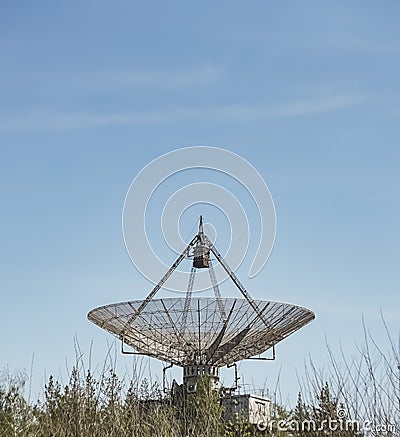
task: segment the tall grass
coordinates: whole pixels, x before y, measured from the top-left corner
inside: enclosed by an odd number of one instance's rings
[[[0,436],[87,437],[103,436],[118,437],[148,437],[152,436],[171,437],[222,437],[266,435],[318,437],[328,435],[343,436],[400,436],[400,357],[394,343],[388,334],[388,345],[379,346],[365,328],[365,337],[355,356],[349,360],[344,353],[336,353],[328,346],[330,361],[327,371],[318,370],[311,360],[306,369],[307,378],[302,385],[297,404],[290,409],[274,402],[271,413],[272,420],[296,421],[313,420],[319,429],[306,432],[299,430],[283,430],[275,426],[263,430],[242,422],[226,422],[217,392],[211,390],[207,380],[202,380],[195,395],[188,396],[186,401],[176,404],[166,397],[157,383],[152,383],[143,377],[142,364],[136,362],[132,378],[120,379],[115,370],[115,363],[108,354],[103,368],[96,375],[84,366],[81,352],[77,346],[77,359],[65,385],[51,375],[46,383],[40,400],[29,402],[26,397],[28,379],[24,373],[11,376],[7,371],[0,374]],[[339,419],[342,411],[346,411],[346,419],[356,420],[362,425],[368,422],[370,426],[366,430],[333,431],[326,428],[326,419]]]
[[[124,437],[152,437],[156,436],[171,437],[193,436],[206,437],[235,436],[238,424],[224,423],[218,393],[211,389],[207,377],[199,383],[197,393],[188,397],[185,401],[175,405],[169,397],[165,397],[157,383],[151,383],[145,378],[140,381],[133,377],[128,383],[118,377],[112,366],[104,368],[96,378],[90,370],[85,371],[80,362],[72,368],[67,384],[63,385],[51,375],[45,385],[43,399],[29,404],[24,398],[27,378],[23,375],[12,377],[5,373],[0,382],[0,436],[93,437],[97,436]]]
[[[332,399],[345,413],[347,418],[353,419],[366,428],[366,434],[373,437],[384,436],[400,436],[400,337],[397,345],[389,333],[390,332],[382,315],[382,323],[387,336],[386,344],[378,344],[363,322],[364,339],[353,355],[348,357],[341,347],[337,352],[329,344],[327,347],[329,358],[328,366],[323,370],[316,368],[311,359],[306,367],[306,379],[302,391],[305,398],[311,401],[324,385],[329,385]]]

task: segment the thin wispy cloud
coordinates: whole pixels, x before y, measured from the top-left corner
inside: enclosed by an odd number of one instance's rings
[[[289,102],[268,106],[249,106],[235,105],[219,108],[218,112],[225,117],[240,120],[249,120],[285,117],[302,116],[321,113],[334,110],[344,109],[358,105],[366,100],[360,96],[350,95],[332,95],[324,98]]]
[[[331,46],[341,50],[342,51],[364,53],[362,54],[381,55],[395,55],[400,53],[400,43],[395,40],[388,40],[372,38],[368,35],[363,36],[347,35],[336,35],[327,42]]]
[[[102,73],[91,79],[91,86],[122,87],[155,88],[171,88],[206,85],[218,79],[221,74],[221,68],[211,65],[207,65],[196,68],[184,70],[176,70],[134,69]]]
[[[24,84],[31,86],[41,84],[45,85],[44,90],[50,89],[54,96],[55,91],[59,94],[67,93],[100,92],[117,90],[156,89],[174,90],[192,87],[198,87],[207,86],[217,81],[222,77],[223,71],[219,66],[213,65],[201,65],[189,68],[172,68],[168,69],[146,68],[129,68],[112,70],[77,72],[70,72],[66,75],[64,71],[53,71],[44,73],[36,74],[32,72],[28,75],[10,77],[6,80],[0,76],[0,85],[18,84],[20,86]]]
[[[347,95],[335,95],[319,99],[289,102],[272,105],[225,105],[214,107],[190,107],[170,108],[142,111],[103,113],[90,112],[60,113],[53,111],[34,111],[23,116],[14,118],[0,120],[0,130],[36,129],[55,130],[89,128],[116,125],[151,125],[164,124],[185,121],[198,121],[217,120],[227,122],[257,122],[274,118],[279,118],[314,115],[331,111],[344,110],[361,104],[366,99],[359,96]]]

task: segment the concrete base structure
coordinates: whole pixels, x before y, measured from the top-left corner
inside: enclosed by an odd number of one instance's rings
[[[197,380],[200,378],[205,377],[209,378],[210,384],[212,389],[219,390],[220,386],[220,381],[219,383],[220,375],[220,370],[218,367],[207,365],[191,365],[183,368],[183,386],[187,393],[195,393],[197,388]]]

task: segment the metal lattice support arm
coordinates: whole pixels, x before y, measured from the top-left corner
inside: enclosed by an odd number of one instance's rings
[[[182,320],[180,330],[181,336],[186,328],[187,320],[187,316],[190,308],[190,304],[192,292],[194,284],[195,276],[196,272],[196,268],[192,266],[189,278],[187,293],[185,298],[184,311],[182,316]]]
[[[275,331],[271,326],[265,319],[262,313],[253,299],[245,288],[236,276],[233,271],[223,258],[211,241],[209,240],[207,236],[204,236],[210,248],[210,249],[224,269],[228,274],[236,286],[252,307],[256,313],[263,322],[266,327],[273,332]]]
[[[222,297],[219,288],[217,280],[212,264],[211,259],[209,259],[209,274],[218,306],[223,320],[225,321],[226,319],[226,314],[224,306],[222,301]]]
[[[190,248],[198,241],[199,237],[200,236],[196,235],[189,244],[172,265],[160,281],[153,289],[146,298],[141,304],[136,311],[128,320],[121,334],[123,335],[125,331],[132,323],[142,312],[148,304],[154,297],[164,284],[174,271],[179,265],[189,252]]]

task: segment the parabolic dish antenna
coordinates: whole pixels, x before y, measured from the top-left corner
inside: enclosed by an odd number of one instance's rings
[[[138,352],[182,367],[201,364],[222,367],[261,354],[313,319],[315,315],[308,309],[289,304],[267,301],[253,300],[259,310],[258,314],[246,299],[223,298],[218,302],[216,298],[193,298],[185,309],[185,298],[166,298],[151,300],[142,312],[130,324],[129,321],[143,301],[132,301],[107,305],[93,310],[88,315],[89,320],[118,337]],[[221,315],[221,307],[226,311]]]
[[[191,366],[206,366],[213,369],[231,365],[239,361],[260,355],[315,318],[314,314],[311,310],[291,304],[253,299],[204,232],[201,216],[199,231],[160,281],[145,299],[112,304],[93,309],[88,315],[88,319],[97,325],[118,337],[123,343],[132,347],[136,353],[150,356],[169,363],[187,368]],[[185,298],[173,298],[155,299],[155,296],[182,261],[189,256],[193,261]],[[212,258],[219,262],[241,294],[242,298],[222,298],[212,265]],[[208,269],[214,297],[192,298],[192,291],[197,269]]]

